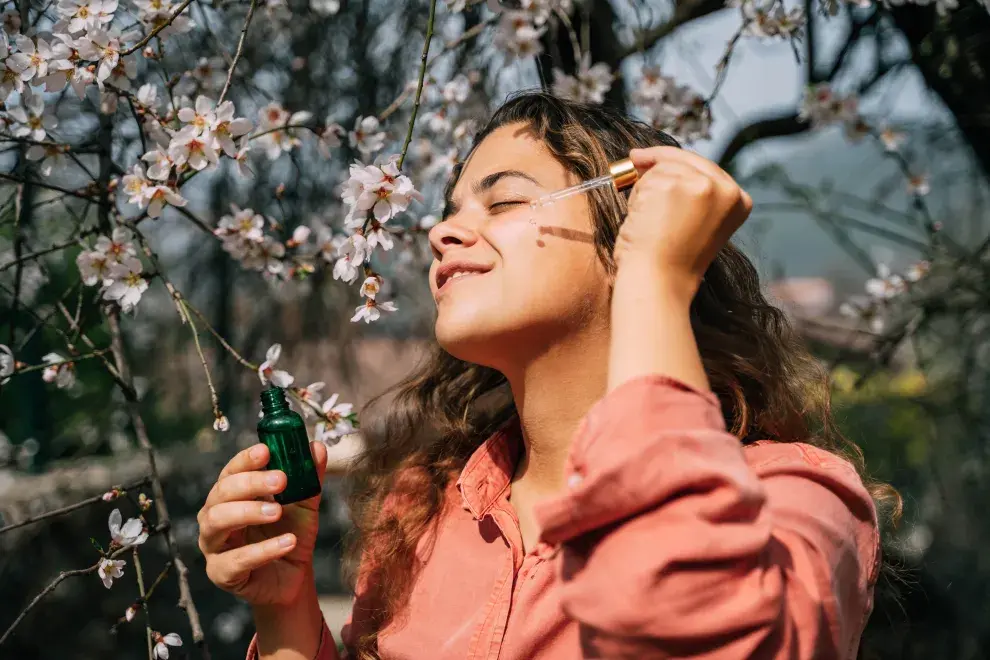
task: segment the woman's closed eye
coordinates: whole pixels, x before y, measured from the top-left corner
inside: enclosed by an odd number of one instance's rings
[[[496,202],[490,205],[489,210],[516,205],[525,204],[526,202],[522,200],[506,200],[504,201]]]

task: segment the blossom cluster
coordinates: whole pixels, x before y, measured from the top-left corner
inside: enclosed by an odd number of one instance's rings
[[[893,301],[910,290],[911,286],[920,281],[929,273],[931,266],[927,259],[911,265],[901,274],[892,272],[889,266],[883,263],[878,264],[876,276],[867,280],[865,287],[865,296],[856,297],[840,305],[839,312],[845,316],[866,322],[873,333],[882,333],[886,324],[887,309]]]
[[[77,257],[76,262],[84,284],[88,286],[100,285],[103,300],[116,302],[124,312],[131,312],[148,288],[148,283],[143,274],[143,264],[137,256],[137,250],[133,242],[133,233],[125,227],[116,227],[110,237],[101,235],[97,238],[94,249],[82,251]]]
[[[817,129],[832,125],[842,126],[847,137],[856,141],[867,135],[875,135],[887,152],[894,153],[900,150],[905,140],[905,134],[884,124],[875,130],[859,112],[859,99],[854,95],[842,95],[836,92],[829,83],[820,83],[806,88],[798,116],[800,120],[810,123],[813,129]],[[907,187],[910,194],[920,197],[930,193],[930,185],[925,174],[909,173],[907,177]]]

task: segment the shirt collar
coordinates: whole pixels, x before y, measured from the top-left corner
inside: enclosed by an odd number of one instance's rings
[[[496,502],[503,497],[509,486],[521,453],[521,434],[518,415],[514,415],[479,447],[471,456],[461,472],[456,484],[464,502],[464,508],[471,512],[474,518],[478,520],[482,519]]]

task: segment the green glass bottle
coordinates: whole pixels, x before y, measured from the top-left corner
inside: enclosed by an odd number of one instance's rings
[[[282,389],[273,385],[261,393],[261,399],[263,416],[257,426],[259,438],[269,449],[270,457],[267,469],[283,471],[287,477],[287,486],[282,492],[274,496],[275,501],[284,505],[304,500],[319,494],[321,490],[321,485],[312,454],[304,421],[299,414],[290,409]]]

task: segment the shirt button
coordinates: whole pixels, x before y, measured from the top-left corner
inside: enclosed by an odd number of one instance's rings
[[[576,473],[572,473],[569,477],[567,481],[568,487],[572,489],[576,488],[583,482],[583,478],[580,474]]]

